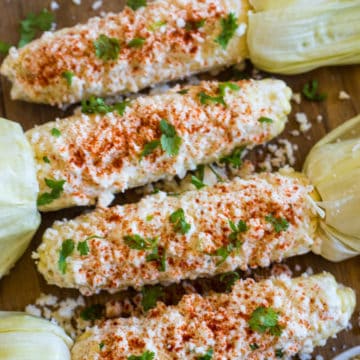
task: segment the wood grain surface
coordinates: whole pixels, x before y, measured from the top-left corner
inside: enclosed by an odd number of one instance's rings
[[[303,101],[300,105],[293,104],[293,112],[286,130],[280,137],[286,138],[299,145],[299,149],[296,153],[296,168],[300,170],[304,160],[310,149],[322,136],[341,123],[360,113],[360,66],[323,68],[304,75],[289,77],[283,77],[295,92],[299,92],[307,81],[314,79],[318,80],[322,91],[327,93],[328,97],[324,102],[316,103]],[[77,208],[44,215],[41,227],[33,240],[30,247],[9,275],[0,280],[0,310],[23,310],[26,305],[33,302],[42,293],[51,293],[62,297],[78,295],[77,291],[66,290],[46,285],[45,281],[37,272],[30,254],[39,245],[44,229],[52,224],[54,220],[66,217],[71,218],[81,213],[84,209]],[[360,308],[360,257],[339,263],[331,263],[315,255],[306,255],[285,261],[294,270],[296,264],[301,265],[301,271],[294,271],[294,275],[298,275],[310,266],[315,273],[326,270],[335,275],[337,280],[355,289],[357,293],[358,303],[352,322],[353,326],[351,330],[342,332],[336,339],[329,340],[326,347],[317,350],[315,354],[321,354],[326,359],[330,359],[336,354],[342,352],[344,348],[348,348],[360,344],[359,314]],[[19,122],[26,129],[45,122],[53,120],[56,116],[63,117],[71,113],[72,109],[65,111],[55,108],[10,100],[10,83],[1,77],[0,96],[0,116]],[[29,12],[37,12],[44,8],[49,8],[50,0],[0,0],[1,17],[0,28],[0,40],[16,44],[19,37],[18,31],[19,23]],[[82,0],[82,6],[77,6],[70,0],[57,0],[61,8],[55,12],[57,28],[74,25],[100,13],[100,11],[121,11],[125,1],[117,0],[104,0],[103,5],[97,12],[92,9],[93,0]],[[299,128],[294,119],[294,112],[306,112],[312,123],[312,127],[305,136],[293,137],[289,134],[289,130]],[[103,294],[87,299],[88,303],[103,302],[110,298],[110,295]],[[339,100],[339,91],[344,90],[351,96],[351,100]],[[133,197],[130,192],[118,197],[118,202],[124,202]],[[324,117],[322,122],[317,122],[316,117],[320,114]]]

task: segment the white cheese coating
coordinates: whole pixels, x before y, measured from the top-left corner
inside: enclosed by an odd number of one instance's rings
[[[144,317],[136,318],[109,320],[87,330],[77,341],[72,350],[72,360],[125,360],[131,355],[140,355],[147,351],[154,352],[156,360],[181,359],[194,360],[203,355],[211,348],[214,352],[212,360],[269,360],[278,359],[276,352],[280,350],[283,354],[282,359],[287,360],[298,353],[308,354],[312,352],[315,346],[324,346],[327,339],[346,327],[348,323],[355,306],[355,295],[352,289],[337,284],[333,276],[327,273],[314,276],[291,279],[285,276],[257,282],[251,279],[237,281],[230,294],[215,294],[204,298],[196,294],[185,295],[178,305],[168,307],[160,303]],[[282,328],[281,336],[274,336],[267,332],[261,334],[250,329],[248,321],[254,310],[261,306],[274,309],[279,314],[278,323]],[[257,343],[258,349],[252,350],[250,346]]]
[[[310,198],[312,187],[299,173],[298,178],[285,176],[278,174],[263,174],[251,176],[246,181],[239,178],[227,183],[220,183],[212,187],[206,187],[199,191],[189,191],[174,197],[161,192],[144,198],[138,203],[104,209],[99,209],[68,221],[58,221],[50,228],[46,230],[36,256],[39,270],[49,283],[64,287],[78,288],[83,294],[88,295],[104,290],[114,292],[131,286],[137,288],[147,284],[164,283],[172,283],[188,278],[192,279],[234,270],[239,267],[244,270],[250,267],[269,266],[271,262],[310,251],[316,224],[316,208]],[[166,269],[161,269],[159,261],[150,261],[146,258],[152,250],[139,250],[130,248],[123,237],[138,235],[145,239],[157,239],[158,252],[165,255]],[[230,244],[229,236],[232,231],[229,225],[229,220],[237,223],[242,219],[247,225],[247,230],[237,236],[242,245],[230,252],[224,262],[220,263],[221,257],[215,255],[217,250]],[[58,266],[60,250],[65,239],[72,239],[75,249],[81,241],[87,240],[89,251],[87,255],[80,255],[79,251],[75,250],[66,258],[67,267],[65,273],[61,273]],[[189,230],[185,235],[178,231],[170,220],[170,215],[179,209],[183,209],[186,222],[191,225]],[[266,218],[270,213],[277,219],[285,219],[288,223],[288,228],[278,232]]]
[[[18,50],[13,49],[2,64],[1,73],[9,78],[13,84],[11,94],[13,98],[36,102],[54,104],[74,103],[91,95],[102,96],[115,95],[124,92],[135,92],[150,85],[183,77],[198,72],[231,65],[243,61],[247,56],[246,33],[247,15],[249,7],[248,1],[230,0],[205,0],[201,1],[183,0],[157,0],[135,11],[128,7],[118,14],[111,13],[102,18],[96,17],[89,20],[87,24],[79,25],[52,33],[48,33],[41,38]],[[119,40],[120,48],[118,60],[105,61],[96,57],[94,43],[102,34]],[[239,27],[224,50],[215,40],[222,32],[221,20],[228,17],[231,12],[236,16]],[[146,40],[143,46],[134,48],[127,45],[133,38],[142,38]],[[66,71],[71,71],[75,76],[70,86],[62,75]],[[205,19],[204,26],[191,28],[182,25],[189,23],[198,23]]]
[[[291,108],[290,103],[291,90],[281,81],[275,80],[247,81],[236,82],[241,90],[234,91],[227,89],[224,98],[227,106],[220,104],[201,104],[198,93],[203,92],[211,96],[218,96],[219,82],[204,82],[197,86],[186,87],[189,93],[183,95],[178,93],[176,88],[164,94],[159,95],[138,97],[127,107],[123,116],[115,112],[104,115],[79,115],[38,126],[26,133],[33,150],[37,166],[37,177],[41,194],[49,191],[44,179],[65,180],[64,190],[58,199],[40,209],[44,211],[79,205],[93,205],[100,197],[102,206],[108,205],[112,198],[111,194],[159,180],[185,176],[186,171],[195,169],[197,165],[212,162],[232,152],[236,147],[244,145],[252,146],[266,142],[280,133],[283,129]],[[159,123],[164,118],[173,125],[182,142],[177,156],[170,156],[159,148],[150,155],[145,157],[140,161],[140,154],[148,142],[161,139]],[[259,117],[267,117],[272,119],[273,123],[259,123]],[[54,127],[60,132],[60,136],[56,137],[50,134]],[[43,161],[46,156],[49,162]]]

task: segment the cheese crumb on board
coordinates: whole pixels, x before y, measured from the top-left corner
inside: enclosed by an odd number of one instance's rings
[[[339,100],[347,100],[351,99],[350,95],[345,91],[343,90],[339,92]]]

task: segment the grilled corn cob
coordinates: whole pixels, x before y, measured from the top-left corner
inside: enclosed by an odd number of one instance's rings
[[[237,281],[230,294],[216,294],[205,297],[196,294],[185,295],[178,305],[167,307],[160,303],[143,318],[136,318],[108,320],[95,327],[88,329],[77,341],[72,350],[72,360],[115,359],[119,360],[128,359],[222,359],[241,360],[288,359],[297,353],[310,354],[315,346],[323,346],[327,339],[343,329],[347,326],[355,305],[355,295],[352,289],[337,284],[333,276],[327,273],[314,276],[292,279],[284,277],[256,282],[251,279]],[[139,357],[147,352],[149,357]]]
[[[12,98],[41,103],[55,104],[74,103],[91,95],[108,96],[130,91],[134,92],[153,84],[183,77],[190,74],[230,65],[244,60],[247,55],[246,37],[245,33],[249,6],[247,0],[206,0],[202,1],[182,0],[158,0],[136,10],[127,7],[118,14],[109,14],[103,18],[91,18],[88,23],[52,33],[45,33],[41,38],[18,50],[13,48],[1,67],[1,73],[9,78],[13,83]]]
[[[316,226],[316,209],[310,195],[312,188],[300,173],[293,177],[277,174],[263,174],[244,180],[239,178],[227,183],[222,183],[196,191],[189,191],[173,197],[162,192],[146,197],[138,203],[96,210],[69,221],[58,221],[44,233],[43,241],[34,257],[38,259],[38,268],[49,283],[64,287],[78,288],[83,294],[88,295],[104,290],[113,292],[130,287],[139,288],[146,284],[178,282],[183,279],[203,277],[240,268],[244,270],[249,267],[268,266],[271,262],[310,251]]]
[[[187,171],[195,169],[197,165],[212,162],[232,152],[235,148],[245,145],[251,146],[262,143],[276,136],[283,130],[290,107],[291,90],[281,81],[275,80],[247,81],[232,83],[204,82],[197,86],[191,86],[185,89],[175,88],[165,94],[138,98],[126,106],[122,117],[117,111],[100,115],[94,114],[90,115],[82,114],[40,126],[27,132],[28,139],[33,149],[37,166],[37,176],[40,188],[39,208],[44,211],[79,205],[93,204],[99,197],[101,205],[108,205],[112,198],[112,194],[158,180],[172,178],[176,175],[183,177]],[[169,155],[169,143],[163,144],[163,136],[179,148]],[[152,144],[159,145],[147,152],[147,147]],[[52,198],[51,195],[56,185],[58,190]],[[161,128],[165,124],[167,128]]]

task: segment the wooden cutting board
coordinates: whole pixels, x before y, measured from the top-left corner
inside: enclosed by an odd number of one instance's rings
[[[356,66],[325,68],[303,75],[288,77],[283,77],[295,92],[300,92],[304,84],[312,79],[317,79],[320,84],[321,90],[329,94],[325,102],[317,103],[303,101],[300,105],[293,104],[293,112],[286,130],[281,136],[299,145],[299,149],[296,153],[296,169],[301,169],[303,162],[311,147],[323,136],[332,129],[346,120],[360,113],[360,66]],[[66,217],[71,218],[81,213],[83,209],[78,208],[44,215],[42,225],[30,247],[8,276],[0,280],[0,310],[23,310],[26,305],[34,302],[40,293],[51,293],[61,297],[74,296],[78,295],[77,291],[59,289],[53,286],[48,286],[38,273],[30,256],[32,251],[38,246],[44,229],[52,224],[54,220]],[[295,264],[301,266],[301,271],[293,271],[296,276],[309,267],[316,273],[326,270],[334,274],[337,280],[355,289],[357,293],[358,303],[352,322],[353,326],[352,330],[342,332],[336,339],[331,339],[324,348],[316,350],[316,354],[321,354],[326,359],[330,359],[336,354],[342,352],[344,348],[348,348],[360,344],[359,312],[360,308],[360,257],[339,263],[332,263],[314,255],[306,255],[285,261],[291,269],[295,269]],[[26,129],[51,120],[58,116],[63,117],[71,113],[71,109],[64,111],[46,106],[37,105],[10,100],[10,85],[5,79],[1,77],[0,98],[0,116],[19,122]],[[16,44],[18,40],[18,31],[19,21],[25,17],[29,12],[38,12],[45,7],[49,8],[50,0],[0,0],[1,15],[0,30],[0,40]],[[124,5],[124,0],[104,0],[101,8],[95,12],[92,8],[93,0],[82,0],[82,6],[77,6],[70,0],[57,0],[61,8],[55,12],[57,28],[74,25],[100,13],[100,11],[120,11]],[[306,112],[312,123],[312,127],[305,136],[292,137],[288,131],[299,127],[294,120],[294,112]],[[88,299],[89,304],[104,301],[111,296],[103,294]],[[339,100],[339,93],[343,89],[352,97],[348,100]],[[132,194],[126,194],[118,198],[124,203]],[[324,117],[322,122],[317,122],[316,117],[320,114]]]

